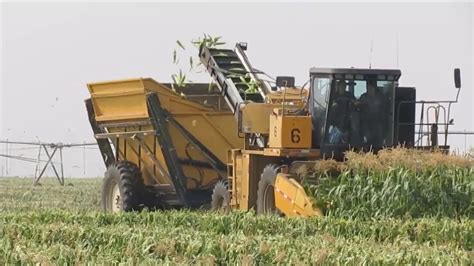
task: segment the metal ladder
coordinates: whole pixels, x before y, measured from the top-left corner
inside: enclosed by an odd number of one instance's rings
[[[236,193],[241,193],[238,191],[241,186],[241,181],[235,178],[236,171],[238,171],[238,169],[234,169],[235,162],[238,155],[241,155],[241,150],[239,149],[230,149],[232,150],[227,150],[227,171],[228,175],[227,178],[227,189],[231,200],[230,201],[230,206],[234,206],[235,208],[239,204],[237,195],[233,195],[234,189],[235,188]]]

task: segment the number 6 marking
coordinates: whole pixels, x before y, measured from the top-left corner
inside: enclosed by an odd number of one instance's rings
[[[299,134],[301,133],[299,129],[297,128],[291,130],[291,141],[294,143],[299,143],[301,139],[300,135]]]

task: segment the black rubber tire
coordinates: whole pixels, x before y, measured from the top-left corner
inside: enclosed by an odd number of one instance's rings
[[[275,208],[274,187],[275,183],[277,174],[277,166],[273,164],[269,164],[264,168],[258,183],[257,194],[257,200],[256,204],[257,208],[257,214],[279,214],[279,211]]]
[[[211,200],[211,210],[215,211],[228,212],[230,209],[230,195],[228,191],[228,181],[226,180],[224,181],[219,181],[215,184],[212,195]]]
[[[142,196],[145,192],[145,188],[141,172],[137,165],[128,161],[118,161],[109,167],[105,173],[105,177],[102,188],[102,206],[104,211],[111,212],[114,199],[112,197],[114,186],[118,185],[120,196],[121,211],[129,212],[132,211],[137,211],[142,209],[144,205]]]

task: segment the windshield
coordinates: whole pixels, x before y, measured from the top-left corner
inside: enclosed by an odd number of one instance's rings
[[[327,77],[317,77],[313,79],[312,84],[313,89],[312,92],[312,101],[310,101],[310,106],[312,115],[313,135],[313,147],[319,148],[322,140],[322,136],[324,136],[324,132],[326,121],[327,108],[328,104],[331,87],[331,79]]]
[[[331,79],[331,96],[328,104],[328,108],[325,139],[323,143],[330,144],[348,144],[353,147],[370,146],[378,147],[385,146],[389,146],[393,144],[393,127],[394,81],[367,79]]]

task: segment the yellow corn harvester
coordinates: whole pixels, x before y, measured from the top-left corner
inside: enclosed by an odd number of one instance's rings
[[[187,84],[183,87],[172,88],[173,84],[162,84],[148,78],[95,83],[87,84],[91,97],[86,102],[90,122],[107,168],[102,191],[102,204],[106,211],[129,211],[144,208],[211,208],[217,210],[239,209],[244,210],[254,209],[259,213],[278,213],[288,216],[314,216],[323,214],[307,195],[295,171],[302,165],[313,167],[316,161],[328,157],[342,159],[343,152],[351,148],[374,150],[400,143],[414,147],[415,88],[399,88],[396,83],[402,73],[398,70],[350,69],[333,69],[311,68],[309,89],[295,87],[293,77],[278,77],[274,87],[261,78],[262,74],[251,66],[245,52],[247,45],[239,42],[234,49],[219,49],[202,46],[199,50],[200,60],[214,80],[213,84]],[[372,94],[376,93],[373,102],[363,100]],[[376,107],[380,110],[371,113]]]

